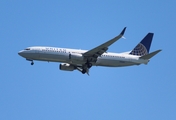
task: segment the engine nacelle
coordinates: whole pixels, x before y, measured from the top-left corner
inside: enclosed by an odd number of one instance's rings
[[[59,70],[71,71],[75,70],[75,67],[72,65],[65,63],[61,63],[59,67],[61,69]]]
[[[69,55],[69,59],[73,61],[83,61],[84,59],[83,55],[82,54],[74,53],[70,53]]]

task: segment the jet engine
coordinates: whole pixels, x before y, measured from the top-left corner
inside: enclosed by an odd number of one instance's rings
[[[61,63],[59,67],[61,69],[59,70],[71,71],[75,70],[75,66],[71,65],[67,63]]]

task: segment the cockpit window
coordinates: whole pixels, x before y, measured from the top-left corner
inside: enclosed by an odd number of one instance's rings
[[[30,48],[26,48],[25,50],[30,50]]]

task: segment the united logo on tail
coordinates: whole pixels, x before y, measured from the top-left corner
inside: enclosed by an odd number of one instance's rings
[[[152,40],[153,36],[153,33],[148,33],[142,40],[129,54],[133,55],[142,56],[149,54],[149,52]]]

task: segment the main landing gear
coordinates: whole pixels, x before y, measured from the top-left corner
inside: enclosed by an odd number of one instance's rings
[[[82,74],[85,74],[86,72],[86,70],[84,68],[82,71]]]
[[[82,74],[88,73],[90,68],[92,67],[92,63],[91,63],[87,61],[83,67],[82,72]]]

